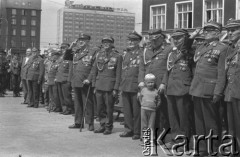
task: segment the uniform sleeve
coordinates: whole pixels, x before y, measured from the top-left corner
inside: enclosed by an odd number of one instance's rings
[[[67,80],[69,82],[71,82],[72,77],[73,73],[73,61],[69,61],[69,72]]]
[[[143,56],[145,54],[140,55],[140,57],[139,70],[138,79],[138,83],[143,82],[144,82],[144,78],[146,69],[145,66]]]
[[[44,62],[43,64],[44,60],[42,58],[40,62],[40,66],[39,69],[40,67],[39,73],[39,75],[38,82],[44,81],[43,80],[45,69]]]
[[[93,66],[95,62],[96,58],[96,55],[94,55],[93,59],[92,63],[93,62],[91,66],[92,66],[92,67],[87,79],[88,80],[91,82],[92,82],[92,79],[94,71],[94,66]]]
[[[225,87],[226,81],[226,77],[225,62],[227,51],[227,46],[225,47],[221,50],[218,62],[218,73],[216,85],[214,91],[214,95],[216,95],[223,96],[223,92]]]
[[[92,75],[91,76],[92,87],[95,87],[96,79],[98,72],[97,66],[97,62],[95,58],[95,61],[91,70]]]
[[[116,81],[114,87],[115,90],[119,90],[120,83],[121,79],[122,65],[122,57],[120,54],[117,59],[116,74]]]

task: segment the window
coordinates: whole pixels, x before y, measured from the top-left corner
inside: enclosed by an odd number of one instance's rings
[[[36,10],[32,10],[31,12],[31,16],[36,16]]]
[[[35,30],[31,30],[31,36],[36,36],[36,31]]]
[[[12,9],[12,15],[16,15],[17,13],[16,9]]]
[[[11,21],[12,26],[13,25],[16,25],[16,19],[13,18]]]
[[[21,30],[21,36],[26,36],[26,30]]]
[[[26,25],[26,19],[22,19],[21,21],[21,25]]]
[[[31,25],[34,26],[36,25],[36,20],[31,20]]]
[[[21,42],[21,47],[26,47],[26,42],[24,41]]]
[[[11,47],[16,47],[16,42],[13,40],[11,40]]]
[[[27,11],[25,10],[23,10],[21,11],[23,16],[27,15]]]
[[[32,47],[35,47],[35,41],[32,41],[31,44]]]
[[[160,28],[164,30],[166,29],[166,4],[162,4],[164,5],[158,5],[150,6],[150,29],[158,29]]]
[[[12,35],[16,35],[16,29],[12,29]]]
[[[240,19],[240,0],[236,0],[236,19]]]
[[[209,22],[207,21],[212,20],[216,22],[223,23],[223,12],[224,8],[223,4],[223,0],[205,0],[204,3],[204,23]]]
[[[175,28],[192,28],[192,17],[193,19],[192,12],[192,2],[178,2],[180,3],[176,3],[176,9],[175,7],[176,11],[174,12],[176,12],[175,19]]]

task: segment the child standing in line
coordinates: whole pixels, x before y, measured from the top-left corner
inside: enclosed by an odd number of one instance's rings
[[[153,138],[155,133],[154,131],[155,125],[156,110],[157,108],[160,104],[161,100],[159,95],[158,94],[158,90],[157,90],[155,82],[156,78],[153,74],[147,74],[145,77],[145,86],[142,88],[140,93],[138,93],[138,95],[141,105],[141,130],[143,131],[143,129],[149,128],[152,130]],[[143,134],[144,133],[142,131],[141,134],[141,138]]]

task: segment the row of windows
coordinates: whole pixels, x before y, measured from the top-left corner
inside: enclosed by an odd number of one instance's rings
[[[37,15],[36,10],[31,10],[31,16],[36,16]],[[21,15],[26,16],[27,14],[27,10],[21,10]],[[17,15],[17,9],[12,9],[12,15]]]
[[[17,29],[13,28],[12,30],[12,34],[13,36],[17,35]],[[27,30],[23,29],[21,31],[21,36],[26,36],[26,31]],[[31,30],[31,36],[36,36],[36,30]]]
[[[17,47],[17,43],[16,40],[12,39],[11,42],[11,47],[13,48]],[[27,45],[26,41],[21,41],[21,47],[25,48],[26,47],[30,47],[28,46]],[[31,41],[31,47],[35,47],[36,46],[36,42],[35,41]]]
[[[11,24],[14,25],[18,24],[17,23],[17,20],[14,18],[11,19]],[[21,25],[26,25],[27,23],[27,19],[21,19]],[[31,25],[34,26],[36,26],[36,20],[31,19],[33,20],[31,20]]]
[[[193,2],[189,1],[184,1],[186,2],[176,2],[175,5],[175,28],[193,28]],[[204,4],[203,7],[204,9],[203,14],[204,20],[203,22],[205,23],[210,20],[212,20],[216,22],[223,23],[223,9],[224,11],[223,4],[223,0],[204,0]],[[167,8],[166,4],[162,4],[160,5],[155,5],[150,7],[150,29],[157,29],[161,28],[165,30],[166,28],[166,18],[167,20],[166,13]]]

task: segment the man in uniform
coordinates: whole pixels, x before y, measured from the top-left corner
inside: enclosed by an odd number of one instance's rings
[[[226,47],[223,43],[219,42],[218,36],[221,32],[222,28],[222,24],[211,21],[207,23],[204,27],[205,39],[205,43],[199,47],[196,51],[194,56],[194,60],[196,63],[196,67],[194,77],[192,81],[189,93],[193,96],[194,107],[195,115],[195,120],[196,134],[207,136],[212,130],[214,135],[220,135],[219,124],[219,115],[218,113],[219,101],[223,95],[224,88],[226,79],[225,76],[225,71],[224,64],[225,66]],[[200,156],[208,155],[207,148],[207,140],[201,140],[199,146]],[[211,152],[217,152],[217,141],[214,139]]]
[[[58,65],[58,70],[56,75],[56,79],[55,81],[57,86],[58,94],[62,106],[63,112],[60,114],[67,115],[71,114],[75,111],[74,110],[72,99],[72,96],[71,91],[72,93],[71,82],[69,81],[68,80],[70,72],[70,69],[72,66],[73,55],[71,49],[68,49],[70,45],[65,43],[62,43],[61,46],[62,55],[58,62],[59,66]]]
[[[142,55],[142,51],[140,49],[139,44],[142,38],[143,37],[136,32],[134,31],[128,35],[128,43],[127,54],[126,52],[123,56],[122,73],[122,78],[120,86],[120,90],[122,91],[122,102],[124,105],[124,112],[125,128],[125,132],[124,132],[119,136],[122,137],[131,137],[135,140],[140,138],[141,130],[141,108],[139,103],[137,99],[138,87],[138,75],[139,71],[140,55]]]
[[[20,89],[19,90],[20,86],[20,77],[21,65],[17,55],[15,54],[12,59],[10,65],[10,69],[12,81],[13,93],[13,97],[19,97],[20,95],[19,91]]]
[[[164,95],[164,91],[165,87],[162,83],[161,85],[164,76],[167,70],[167,60],[168,54],[171,48],[172,47],[166,47],[164,46],[166,35],[164,34],[163,33],[161,29],[157,30],[150,30],[149,33],[150,38],[150,42],[147,47],[144,48],[143,54],[141,58],[139,70],[139,85],[138,85],[141,89],[144,85],[144,78],[146,74],[151,73],[156,76],[156,84],[159,89],[161,96],[161,103],[160,107],[157,108],[156,113],[156,119],[155,128],[159,129],[157,130],[158,133],[162,131],[165,127],[165,129],[169,128],[168,116],[167,111],[168,113],[167,106],[167,101],[165,96]]]
[[[228,31],[228,37],[231,43],[231,47],[228,49],[227,54],[226,62],[225,66],[226,72],[227,83],[225,91],[225,100],[227,103],[228,129],[228,134],[235,138],[237,143],[236,150],[240,150],[240,125],[239,121],[240,117],[240,50],[239,52],[240,44],[240,20],[236,20],[232,19],[226,26],[226,27]]]
[[[44,68],[43,59],[39,56],[39,52],[38,49],[34,48],[32,50],[32,55],[30,59],[27,64],[27,72],[28,90],[29,98],[28,107],[33,107],[38,108],[39,103],[39,99],[40,85],[42,83],[44,72]]]
[[[168,106],[168,112],[171,131],[171,135],[172,143],[176,142],[174,140],[177,135],[183,135],[188,138],[190,137],[190,110],[189,112],[191,100],[189,93],[189,89],[191,84],[192,77],[192,73],[191,66],[193,62],[193,57],[190,52],[193,41],[187,31],[183,29],[177,29],[171,36],[174,46],[170,52],[168,56],[167,63],[167,72],[164,78],[162,84],[166,85],[166,91]]]
[[[27,64],[30,58],[32,51],[31,53],[31,48],[28,48],[26,51],[26,58],[25,56],[22,62],[21,71],[21,81],[23,89],[24,97],[23,95],[24,99],[24,103],[23,101],[22,104],[27,104],[28,102],[28,87],[26,78],[27,76]]]
[[[4,97],[5,82],[6,84],[5,79],[6,69],[8,65],[8,63],[5,56],[5,52],[2,50],[0,50],[0,97]]]
[[[88,128],[89,132],[94,130],[94,112],[93,95],[93,91],[91,83],[90,85],[91,79],[91,71],[95,58],[95,51],[94,51],[90,48],[89,43],[91,38],[89,35],[81,33],[76,43],[72,43],[71,47],[69,48],[76,52],[74,52],[73,61],[73,66],[69,67],[71,68],[69,78],[69,82],[71,79],[71,84],[73,88],[74,92],[75,117],[73,125],[69,126],[69,128],[79,128],[84,126],[82,119],[84,118],[83,112],[84,114],[85,112],[85,122],[89,125]],[[86,113],[84,110],[84,106],[86,102],[87,100],[86,109]]]
[[[49,67],[51,63],[51,49],[49,49],[44,52],[45,56],[44,65],[44,78],[42,82],[42,88],[44,89],[42,89],[44,97],[44,99],[45,107],[48,111],[52,109],[50,108],[49,107],[50,100],[49,95],[48,80],[48,73]]]
[[[122,57],[118,52],[113,50],[114,45],[114,40],[113,38],[109,36],[105,36],[102,40],[103,49],[98,52],[96,59],[93,69],[93,84],[95,88],[98,110],[98,114],[100,125],[100,127],[93,132],[98,133],[102,133],[105,135],[111,134],[112,133],[113,125],[113,116],[114,100],[117,96],[120,83],[122,66]]]

